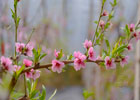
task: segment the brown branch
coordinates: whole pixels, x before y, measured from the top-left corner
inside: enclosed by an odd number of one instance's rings
[[[38,69],[47,68],[47,69],[53,65],[50,63],[45,65],[40,65],[28,68],[27,68],[20,73],[22,74],[31,70],[32,69],[37,70]],[[69,64],[74,63],[74,60],[66,60],[62,61],[64,64]],[[103,60],[98,60],[94,61],[88,60],[85,62],[90,62],[97,63],[97,64],[101,62],[106,62]],[[120,62],[120,60],[115,60],[115,62]]]

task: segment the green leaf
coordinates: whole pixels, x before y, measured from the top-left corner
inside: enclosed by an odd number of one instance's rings
[[[25,65],[23,65],[16,73],[17,78],[24,69],[25,69]]]
[[[98,21],[94,21],[95,24],[98,24]]]
[[[12,16],[13,20],[15,18],[15,14],[13,10],[11,8]]]
[[[130,36],[130,30],[127,24],[125,27],[125,31],[128,37]]]
[[[27,89],[30,94],[31,91],[31,83],[29,79],[26,79],[28,89],[27,87]]]
[[[86,89],[85,91],[84,89],[83,94],[84,99],[88,99],[89,97],[94,95],[94,93],[92,92],[88,92]]]
[[[73,57],[72,54],[68,56],[67,55],[67,60],[72,60]]]
[[[118,5],[117,4],[117,0],[114,0],[114,6]]]
[[[59,55],[58,53],[58,55],[57,60],[61,59],[63,56],[63,52],[61,48]]]
[[[34,91],[36,89],[37,83],[38,81],[36,79],[34,82],[33,80],[31,87],[31,91]]]
[[[17,99],[20,97],[24,96],[24,93],[18,92],[13,92],[11,95],[12,98]]]
[[[42,90],[43,88],[42,93],[40,97],[39,100],[45,100],[46,96],[46,89],[44,85],[42,85]]]
[[[44,58],[47,54],[43,53],[45,54],[43,54],[40,56],[40,60]]]
[[[116,50],[111,53],[114,54],[115,54],[123,50],[128,46],[126,45],[121,45],[121,46],[116,49]]]
[[[57,91],[57,89],[56,89],[48,100],[52,100],[52,99],[55,95]]]
[[[29,98],[31,99],[35,97],[39,91],[37,90],[33,90],[35,91],[31,91],[33,92],[31,93]]]
[[[106,1],[107,0],[103,0],[102,4],[103,2],[103,5]]]
[[[18,26],[20,21],[20,17],[17,17],[17,26]]]
[[[105,42],[110,53],[110,45],[109,41],[105,38],[104,37],[105,41]]]

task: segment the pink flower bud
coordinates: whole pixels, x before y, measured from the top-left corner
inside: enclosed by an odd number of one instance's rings
[[[102,29],[104,29],[105,23],[103,20],[100,20],[99,25]]]
[[[105,9],[102,15],[103,16],[108,16],[109,15],[107,11]]]
[[[135,28],[135,24],[131,24],[129,25],[130,31],[130,32],[134,32]]]

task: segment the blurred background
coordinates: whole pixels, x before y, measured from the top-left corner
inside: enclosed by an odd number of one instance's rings
[[[36,47],[37,45],[42,47],[43,52],[49,54],[43,59],[42,64],[45,64],[51,61],[54,57],[53,53],[55,48],[58,50],[63,49],[65,55],[74,53],[72,51],[78,51],[85,52],[84,48],[82,43],[87,39],[92,39],[95,31],[96,25],[94,21],[98,20],[99,15],[101,7],[102,0],[20,0],[18,7],[18,14],[21,18],[21,20],[18,31],[18,42],[26,42],[31,33],[34,28],[35,30],[31,39],[31,43]],[[134,100],[134,95],[139,87],[135,88],[138,84],[139,78],[139,72],[137,75],[137,80],[135,74],[135,69],[136,59],[135,61],[136,50],[139,46],[135,47],[134,45],[134,50],[129,54],[130,58],[129,64],[123,68],[118,65],[116,70],[107,70],[104,68],[99,68],[96,64],[90,63],[86,64],[86,69],[77,72],[73,69],[73,65],[68,65],[66,71],[60,74],[52,73],[46,69],[42,71],[41,76],[39,79],[38,88],[40,88],[41,84],[45,85],[47,89],[47,98],[52,94],[55,89],[57,89],[57,92],[55,96],[56,100],[84,100],[82,94],[84,89],[95,94],[88,100]],[[115,10],[115,16],[112,22],[113,25],[109,31],[105,33],[112,45],[120,36],[124,34],[121,28],[125,26],[124,24],[137,23],[140,18],[140,0],[120,0]],[[10,8],[14,9],[13,8],[13,0],[0,0],[0,55],[11,56],[14,51],[14,24],[13,20],[11,16],[11,12]],[[109,12],[111,11],[111,7],[109,2],[114,0],[108,0],[105,4],[105,9]],[[21,79],[16,86],[18,91],[23,91],[23,86],[21,86],[22,78]],[[99,53],[100,49],[99,47],[96,47],[96,52]],[[8,81],[8,75],[4,80]],[[136,41],[130,41],[135,44]],[[2,93],[3,91],[1,88],[0,90]],[[3,94],[0,93],[1,98]],[[136,100],[140,99],[135,99]]]

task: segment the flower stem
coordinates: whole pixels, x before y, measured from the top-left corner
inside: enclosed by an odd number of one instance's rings
[[[93,42],[94,43],[96,36],[97,30],[98,32],[99,23],[101,19],[104,7],[104,4],[106,3],[102,2],[101,10],[100,14],[97,25],[96,29],[93,39],[92,43]]]

